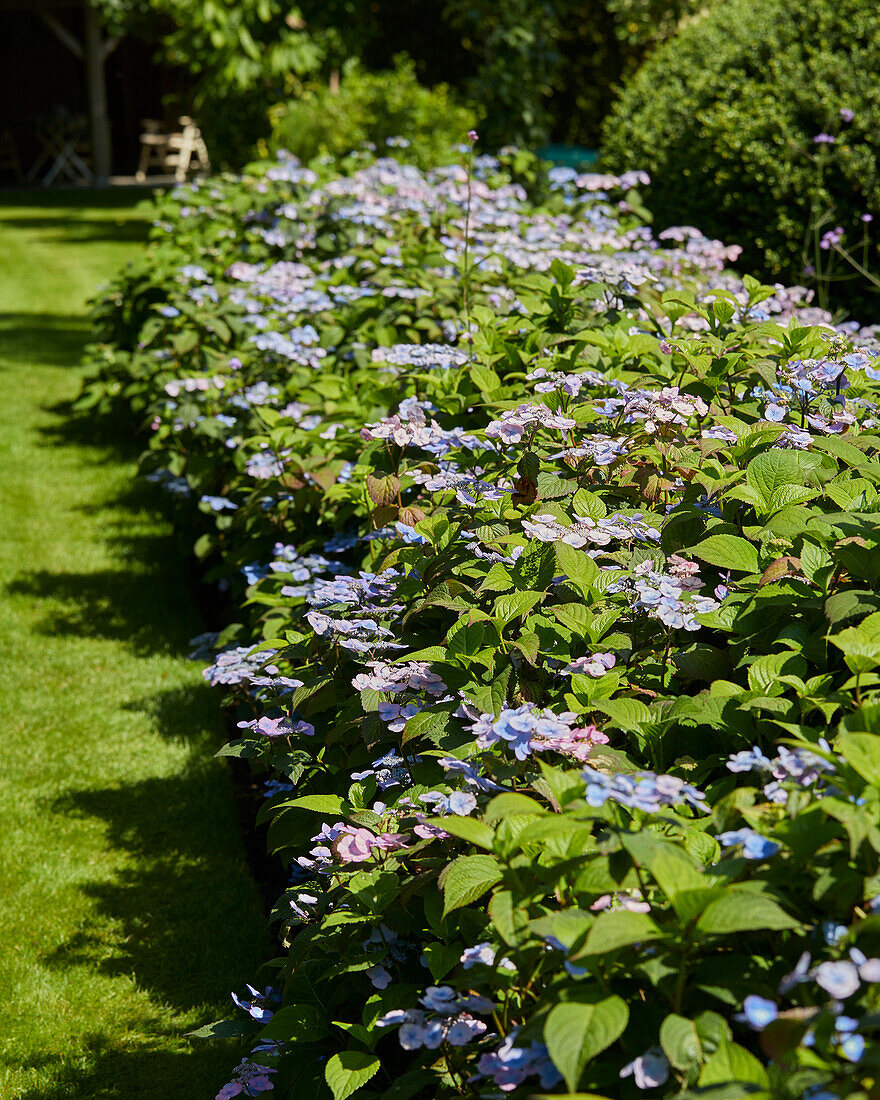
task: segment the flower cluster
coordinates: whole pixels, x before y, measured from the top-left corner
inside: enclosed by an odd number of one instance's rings
[[[497,718],[487,713],[481,714],[468,728],[475,734],[478,747],[483,750],[500,741],[508,743],[518,760],[525,760],[531,753],[552,750],[581,761],[587,758],[593,746],[608,743],[608,737],[593,725],[582,727],[577,726],[578,716],[571,711],[556,715],[551,711],[538,708],[533,703],[526,703],[516,708],[504,708]]]

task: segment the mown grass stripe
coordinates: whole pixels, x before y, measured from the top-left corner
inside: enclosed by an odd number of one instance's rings
[[[138,249],[145,228],[129,196],[66,196],[18,205],[14,197],[0,197],[0,741],[0,1098],[22,1100],[117,1097],[127,1100],[214,1095],[236,1055],[226,1044],[193,1047],[182,1033],[226,1009],[229,989],[253,974],[267,950],[257,895],[244,862],[228,772],[211,756],[222,735],[217,708],[195,665],[185,660],[186,641],[201,629],[169,525],[157,518],[135,476],[134,456],[73,427],[64,409],[79,387],[78,355],[87,336],[86,296]]]

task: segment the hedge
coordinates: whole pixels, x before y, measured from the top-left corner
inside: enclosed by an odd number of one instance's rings
[[[635,214],[638,179],[554,173],[550,200],[537,208],[492,158],[425,173],[390,160],[348,159],[336,170],[284,162],[176,191],[158,203],[152,250],[99,298],[84,412],[135,416],[150,433],[143,469],[162,486],[238,621],[201,642],[237,727],[223,754],[248,759],[265,782],[269,843],[291,875],[274,911],[281,949],[253,985],[235,990],[238,1017],[203,1027],[199,1035],[244,1036],[251,1050],[220,1094],[372,1100],[511,1095],[781,1097],[873,1096],[877,1074],[880,852],[880,438],[875,429],[878,372],[871,334],[838,330],[799,296],[723,270],[732,252],[688,229],[657,240]]]
[[[645,169],[652,177],[648,200],[660,227],[685,221],[743,247],[743,264],[763,277],[801,282],[811,270],[827,268],[827,250],[816,247],[827,231],[841,226],[857,260],[864,260],[859,244],[867,228],[870,237],[869,266],[877,267],[875,227],[861,220],[880,208],[880,107],[871,76],[880,66],[880,11],[871,0],[825,0],[801,6],[784,1],[724,0],[653,53],[626,87],[603,125],[603,155],[612,170]],[[866,319],[876,307],[876,288],[862,279],[831,284],[831,301]],[[854,268],[839,262],[836,275],[855,275]]]

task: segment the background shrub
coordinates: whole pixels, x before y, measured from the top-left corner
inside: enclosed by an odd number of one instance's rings
[[[402,138],[407,141],[406,160],[424,167],[450,158],[456,147],[466,141],[466,133],[476,124],[473,113],[455,101],[446,85],[440,84],[430,88],[421,85],[416,77],[414,62],[400,55],[393,70],[371,73],[352,63],[347,66],[338,91],[334,93],[324,85],[310,88],[298,99],[279,105],[273,113],[273,141],[276,147],[285,148],[306,161],[320,154],[341,155],[367,142],[374,144],[381,154],[389,139]]]
[[[880,66],[880,10],[872,0],[822,0],[806,6],[779,0],[727,0],[656,51],[629,84],[604,125],[604,152],[609,169],[644,168],[653,176],[649,202],[662,225],[692,222],[708,234],[744,246],[743,265],[774,278],[802,280],[805,264],[816,264],[816,243],[808,231],[811,221],[828,214],[824,228],[841,225],[849,236],[862,230],[861,215],[876,209],[880,198],[880,113],[875,76]],[[863,281],[837,283],[836,302],[863,311],[872,288]],[[813,139],[822,132],[835,138],[835,144],[816,144]],[[851,122],[841,116],[841,110],[854,112]]]

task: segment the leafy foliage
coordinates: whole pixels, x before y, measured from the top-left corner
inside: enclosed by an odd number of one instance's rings
[[[272,143],[307,161],[319,155],[342,155],[367,143],[391,153],[400,148],[405,161],[426,168],[456,157],[454,147],[475,124],[475,117],[455,101],[444,84],[429,88],[419,85],[412,60],[399,56],[393,70],[368,73],[355,63],[346,66],[337,93],[321,85],[306,88],[299,98],[287,101],[272,111]]]
[[[862,215],[876,211],[880,197],[877,103],[860,74],[875,70],[880,60],[880,14],[871,0],[849,0],[799,5],[777,0],[761,5],[745,0],[725,0],[656,51],[630,81],[603,126],[603,151],[611,169],[640,168],[651,174],[650,204],[661,227],[686,221],[742,246],[745,267],[767,277],[799,281],[821,266],[823,255],[816,224],[841,228],[849,241],[863,235]],[[877,295],[865,282],[833,284],[835,302],[865,311],[873,309]],[[867,256],[876,261],[876,235],[869,225]]]
[[[514,155],[424,173],[391,160],[262,166],[257,177],[217,180],[159,201],[153,250],[96,303],[95,371],[79,405],[100,414],[132,409],[152,431],[144,469],[169,490],[211,576],[224,584],[241,619],[214,639],[208,681],[227,687],[241,733],[223,751],[250,759],[267,780],[269,845],[288,862],[293,880],[275,908],[286,953],[268,965],[272,987],[235,996],[260,1029],[254,1054],[219,1096],[276,1088],[284,1096],[379,1098],[573,1094],[626,1098],[647,1087],[665,1095],[869,1096],[876,1072],[880,869],[880,629],[880,443],[872,333],[833,329],[827,316],[801,312],[798,295],[723,272],[726,247],[685,229],[660,242],[636,215],[638,174],[617,178],[555,173],[546,203],[535,208],[509,174]]]

